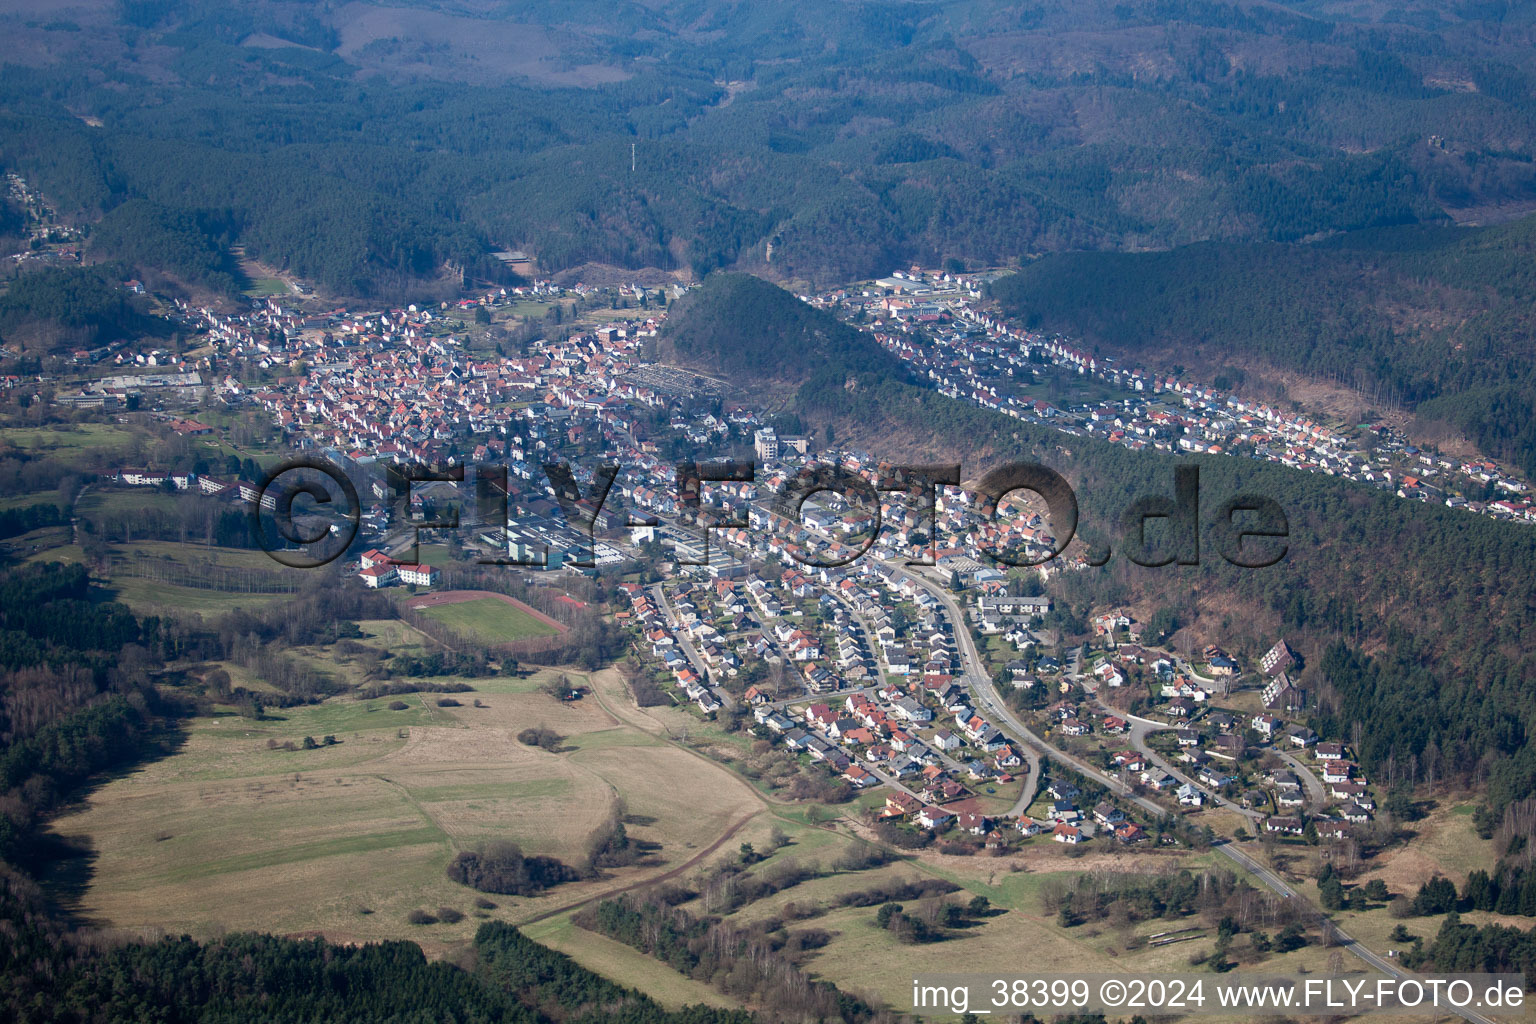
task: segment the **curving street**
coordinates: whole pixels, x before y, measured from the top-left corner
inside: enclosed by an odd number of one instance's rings
[[[1017,719],[979,668],[982,662],[953,594],[924,575],[909,569],[909,575],[939,600],[953,619],[968,682],[981,703],[1007,733],[1012,732],[1028,749],[1061,761],[1083,775],[1101,783],[1157,817],[1171,817],[1172,813],[1158,804],[1135,795],[1127,785],[1070,754],[1055,748]],[[1328,921],[1343,948],[1374,969],[1395,977],[1407,977],[1410,973],[1377,954],[1338,927],[1318,908],[1275,873],[1237,847],[1233,841],[1222,839],[1213,847],[1272,891],[1288,899],[1299,902],[1320,921]],[[1144,749],[1146,734],[1163,727],[1157,722],[1132,716],[1134,742],[1141,744],[1136,749],[1156,762],[1160,760]],[[1495,1020],[1470,1009],[1453,1009],[1454,1014],[1474,1024],[1497,1024]],[[1220,802],[1252,819],[1262,815],[1218,797]],[[1031,758],[1031,782],[1038,787],[1038,759]],[[1179,778],[1183,774],[1169,771]]]

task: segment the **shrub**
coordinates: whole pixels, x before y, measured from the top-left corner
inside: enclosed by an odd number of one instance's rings
[[[461,702],[451,697],[441,697],[436,702],[437,706],[445,708],[458,707],[463,706]]]
[[[528,746],[535,746],[550,752],[558,752],[563,739],[559,734],[543,726],[538,726],[521,731],[517,737],[518,741]]]
[[[448,865],[447,874],[450,879],[483,892],[517,895],[533,895],[560,883],[577,879],[581,876],[575,869],[552,857],[542,856],[525,857],[517,844],[503,842],[491,844],[480,851],[459,853]]]
[[[888,822],[880,822],[873,827],[878,840],[899,849],[920,849],[933,843],[934,838],[931,832],[915,830]]]
[[[807,929],[790,933],[785,944],[785,948],[794,951],[812,950],[822,948],[830,942],[832,937],[830,933],[823,929]]]
[[[421,909],[417,909],[410,912],[407,916],[408,923],[415,925],[427,925],[436,923],[437,918],[427,911]]]
[[[409,705],[405,702],[400,700],[396,700],[390,702],[387,706],[389,710],[399,711],[408,709]]]
[[[460,922],[464,916],[462,912],[450,907],[439,907],[436,912],[436,917],[439,921],[450,924]]]
[[[1275,941],[1274,947],[1278,952],[1285,953],[1300,949],[1308,944],[1306,934],[1299,924],[1293,923],[1288,925],[1280,932]]]

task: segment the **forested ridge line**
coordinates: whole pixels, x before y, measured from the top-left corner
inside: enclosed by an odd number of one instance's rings
[[[578,85],[470,52],[463,33],[499,38],[503,20],[435,3],[416,4],[410,42],[349,23],[354,8],[304,10],[260,1],[235,7],[157,0],[16,25],[17,42],[47,56],[41,65],[0,70],[0,162],[43,191],[67,219],[100,229],[87,252],[161,270],[219,291],[231,288],[230,245],[342,295],[425,294],[497,275],[492,249],[526,248],[545,272],[598,263],[695,275],[734,265],[827,284],[914,263],[998,265],[1038,251],[1163,247],[1207,239],[1287,241],[1384,225],[1443,222],[1448,208],[1528,202],[1536,192],[1531,150],[1536,93],[1526,26],[1497,4],[1457,8],[1410,2],[1411,12],[1307,11],[1200,0],[1101,0],[1000,12],[991,0],[879,6],[770,2],[699,9],[695,3],[534,5],[517,13],[529,27],[566,38],[570,62],[596,74]]]
[[[1536,473],[1536,319],[1529,300],[1536,288],[1536,215],[1510,224],[1481,229],[1403,228],[1337,236],[1313,245],[1212,242],[1155,253],[1078,252],[1048,255],[993,283],[991,292],[1005,312],[1036,329],[1059,332],[1164,372],[1197,361],[1218,375],[1230,364],[1267,366],[1353,387],[1385,407],[1415,410],[1427,427],[1439,422],[1470,439],[1482,450],[1516,464],[1527,476]]]

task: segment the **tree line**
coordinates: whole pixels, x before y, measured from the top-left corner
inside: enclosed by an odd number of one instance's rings
[[[827,982],[813,981],[787,957],[774,951],[771,942],[761,935],[725,922],[697,918],[677,908],[667,907],[653,898],[625,895],[579,911],[573,918],[578,925],[647,953],[685,976],[709,983],[740,999],[753,1001],[772,1017],[798,1017],[851,1024],[875,1018],[875,1010],[861,1000],[840,991]]]

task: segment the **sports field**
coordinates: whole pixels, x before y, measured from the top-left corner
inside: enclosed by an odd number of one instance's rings
[[[532,610],[510,598],[499,595],[476,596],[466,600],[454,600],[464,592],[448,592],[412,600],[409,605],[454,630],[492,644],[506,643],[529,638],[552,635],[561,631],[558,627],[542,620]]]

